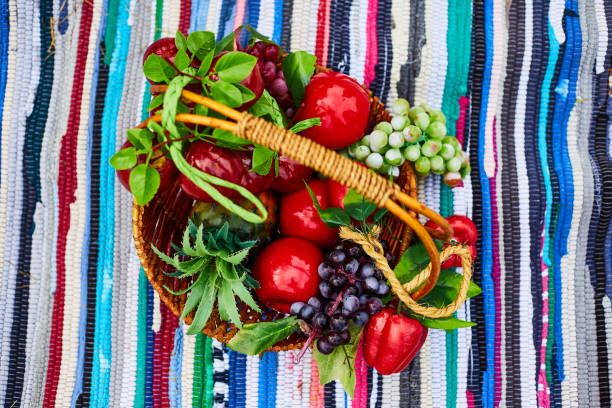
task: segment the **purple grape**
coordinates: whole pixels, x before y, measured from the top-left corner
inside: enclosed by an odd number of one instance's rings
[[[352,312],[344,307],[342,307],[340,312],[343,317],[349,318],[351,316]]]
[[[318,274],[322,280],[328,280],[335,271],[335,269],[330,265],[325,262],[322,262],[318,267]]]
[[[319,313],[315,314],[312,320],[312,324],[315,329],[319,329],[320,330],[324,328],[327,324],[328,321],[327,316],[323,313]]]
[[[312,306],[308,305],[304,305],[301,309],[299,313],[299,317],[303,320],[308,321],[312,318],[315,312],[314,308]]]
[[[376,292],[377,295],[382,297],[388,294],[390,290],[389,286],[383,281],[381,281],[380,283],[379,281],[379,286]]]
[[[343,330],[345,331],[340,332],[341,344],[343,344],[344,345],[349,343],[350,341],[351,336],[349,331],[347,330]]]
[[[309,305],[313,308],[315,312],[319,312],[320,311],[322,307],[322,303],[320,299],[318,297],[314,296],[308,300],[308,305]]]
[[[348,251],[349,255],[357,259],[361,257],[363,254],[363,252],[360,247],[356,246],[352,246],[352,247],[348,249]]]
[[[357,296],[358,296],[362,294],[363,290],[363,286],[362,282],[358,281],[357,281],[352,285],[355,286],[357,289],[357,293],[354,294]]]
[[[373,315],[379,312],[383,309],[383,305],[382,301],[378,298],[370,298],[366,303],[365,308],[367,312],[371,315]]]
[[[375,272],[374,268],[372,264],[368,262],[365,262],[360,265],[359,270],[358,272],[360,277],[363,279],[373,276]]]
[[[289,107],[288,109],[287,107],[286,113],[285,111],[287,117],[290,118],[292,118],[295,114],[295,108],[291,107]]]
[[[360,311],[356,313],[355,314],[352,319],[354,323],[358,326],[363,326],[368,322],[369,318],[369,317],[368,313],[361,311]]]
[[[353,295],[349,295],[344,298],[343,303],[343,308],[348,310],[350,312],[349,314],[353,313],[359,309],[359,298]]]
[[[303,307],[304,307],[304,303],[302,302],[296,302],[292,304],[290,308],[290,314],[294,315],[298,315]]]
[[[317,342],[317,350],[322,354],[327,355],[331,353],[334,349],[336,347],[329,342],[324,338],[319,339]]]
[[[276,78],[276,68],[275,64],[269,61],[263,65],[263,67],[262,74],[263,78],[266,83],[272,83]]]
[[[330,253],[329,259],[336,264],[339,265],[345,262],[346,258],[346,254],[343,251],[339,250],[335,250]]]
[[[339,332],[347,329],[348,325],[347,319],[344,316],[340,315],[333,315],[330,319],[329,325],[331,330]]]
[[[375,277],[371,276],[364,280],[364,288],[369,291],[374,292],[378,291],[377,290],[379,285],[379,281]]]
[[[356,273],[359,267],[359,262],[358,260],[354,258],[350,258],[349,260],[345,262],[344,267],[344,271],[349,274],[352,275]]]
[[[263,51],[264,58],[268,61],[276,62],[278,59],[279,55],[279,51],[278,47],[274,44],[269,44],[269,43],[265,45],[264,52]]]
[[[324,298],[331,299],[335,297],[332,289],[328,282],[324,281],[319,284],[319,291]]]
[[[282,70],[278,70],[277,73],[277,77],[282,79],[285,80],[284,72]]]
[[[326,341],[334,346],[336,346],[340,345],[341,341],[341,339],[340,335],[336,332],[333,331],[328,333],[322,338],[326,340]]]
[[[274,81],[270,83],[270,93],[276,96],[279,96],[284,95],[288,93],[288,88],[286,83],[284,79],[280,78],[277,77]]]
[[[329,279],[329,282],[333,288],[340,288],[344,286],[348,281],[347,277],[339,273],[334,275]]]
[[[360,306],[364,306],[369,298],[370,297],[366,294],[364,294],[359,297]]]
[[[391,267],[393,267],[395,262],[395,258],[394,255],[389,252],[388,253],[384,253],[386,254],[384,255],[388,263]]]
[[[326,315],[329,315],[329,313],[331,309],[332,308],[334,303],[332,302],[328,303],[327,303],[324,308],[324,311]]]
[[[359,290],[358,289],[355,285],[350,285],[352,286],[349,286],[345,289],[344,294],[345,296],[352,295],[357,295],[359,294]]]

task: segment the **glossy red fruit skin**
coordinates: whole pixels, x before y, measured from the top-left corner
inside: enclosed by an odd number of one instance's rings
[[[286,156],[281,155],[279,158],[279,164],[278,175],[274,180],[271,186],[273,190],[281,192],[292,192],[300,189],[304,187],[304,182],[310,180],[312,173],[312,169]]]
[[[166,158],[165,156],[161,158],[157,159],[150,163],[151,166],[157,169],[160,175],[160,185],[158,191],[159,194],[165,191],[175,182],[178,171],[173,161]],[[128,169],[126,170],[116,170],[117,177],[122,185],[129,191],[131,192],[129,184],[129,177],[132,169]],[[142,164],[146,162],[146,154],[142,154],[138,156],[138,164]],[[132,143],[128,140],[122,145],[122,149],[133,147]],[[162,153],[157,150],[152,159],[152,160],[160,155]]]
[[[304,187],[294,192],[285,194],[281,197],[280,214],[280,225],[281,235],[300,238],[310,241],[322,248],[326,248],[335,244],[338,238],[338,228],[330,228],[322,221],[317,212],[307,189]],[[311,180],[308,184],[318,200],[322,209],[329,208],[328,195],[329,197],[327,182],[323,180]]]
[[[366,364],[375,368],[380,374],[385,375],[401,372],[412,360],[425,342],[428,332],[428,328],[424,326],[417,320],[398,314],[391,308],[387,307],[370,319],[364,331],[363,344],[363,351]]]
[[[476,226],[469,217],[457,214],[446,217],[446,219],[453,229],[454,234],[453,239],[462,244],[467,245],[471,253],[472,261],[476,259],[477,253],[476,244],[478,237]],[[461,267],[461,258],[456,255],[451,255],[441,266],[442,269],[448,269],[454,267]],[[432,221],[428,221],[425,226],[441,231],[440,227]],[[444,247],[445,248],[450,244],[445,244]]]
[[[301,134],[329,148],[338,149],[346,147],[360,139],[366,131],[369,117],[370,104],[368,94],[359,83],[345,74],[334,72],[324,72],[313,76],[310,83],[306,86],[303,100],[296,113],[295,122],[311,118],[319,117],[321,121],[321,126],[314,126],[301,132]]]
[[[260,253],[255,262],[252,276],[260,283],[260,288],[256,289],[256,294],[261,301],[268,306],[282,313],[289,313],[291,304],[298,301],[307,302],[309,298],[316,295],[320,281],[317,271],[318,265],[324,260],[320,249],[310,242],[297,238],[282,238],[271,243]]]
[[[185,155],[187,162],[191,165],[204,172],[242,186],[256,194],[268,189],[272,181],[273,173],[263,176],[258,175],[254,172],[249,172],[252,166],[251,151],[241,151],[222,148],[203,141],[196,141],[190,145]],[[179,177],[180,184],[185,193],[196,200],[209,202],[214,201],[208,194],[194,184],[191,180],[181,173]],[[220,193],[229,198],[239,197],[239,193],[232,189],[216,186],[215,187]]]
[[[259,64],[255,64],[254,68],[248,76],[239,83],[249,89],[254,93],[255,97],[251,101],[247,102],[236,108],[238,110],[242,111],[246,110],[256,103],[261,96],[263,92],[265,86],[261,71]],[[213,58],[209,72],[213,72],[217,62],[223,55],[230,51],[224,51],[219,54]]]
[[[330,179],[328,180],[329,202],[329,207],[338,207],[344,209],[344,199],[349,190],[349,188],[334,180]]]

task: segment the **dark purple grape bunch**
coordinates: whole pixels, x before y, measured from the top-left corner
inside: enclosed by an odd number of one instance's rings
[[[318,335],[317,348],[322,354],[330,354],[337,346],[346,344],[350,341],[349,322],[351,321],[358,326],[364,326],[371,316],[381,311],[384,306],[381,299],[390,293],[390,289],[385,278],[380,270],[376,267],[373,259],[366,255],[360,247],[348,242],[336,246],[331,252],[325,254],[325,260],[318,266],[318,273],[322,280],[319,286],[319,295],[309,299],[307,303],[297,302],[292,305],[290,312],[310,325]],[[383,244],[386,259],[392,264],[394,260],[393,256],[387,251],[387,246]]]
[[[290,94],[282,71],[278,66],[280,59],[279,48],[276,44],[259,41],[246,49],[248,53],[258,58],[266,89],[277,101],[282,108],[286,110],[286,115],[290,118],[294,115],[295,111],[294,103]]]

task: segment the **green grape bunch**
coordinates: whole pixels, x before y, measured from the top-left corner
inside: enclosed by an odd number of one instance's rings
[[[355,143],[349,146],[345,154],[377,172],[393,179],[399,176],[400,168],[406,160],[413,162],[416,174],[421,177],[427,177],[432,173],[443,176],[444,182],[450,187],[456,187],[471,172],[469,157],[455,136],[447,135],[446,118],[442,110],[435,110],[425,103],[411,108],[407,99],[399,98],[391,104],[392,120],[378,123],[371,132]]]

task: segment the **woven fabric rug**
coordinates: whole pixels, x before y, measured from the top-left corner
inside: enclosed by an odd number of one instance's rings
[[[612,2],[605,0],[502,1],[389,0],[0,0],[0,404],[7,407],[374,407],[609,407],[611,402],[612,340],[612,197],[610,63],[612,59]],[[300,364],[293,364],[293,353],[266,353],[263,358],[239,355],[203,335],[187,336],[183,325],[161,304],[140,268],[132,240],[131,197],[118,183],[108,160],[125,138],[125,131],[144,118],[150,94],[141,70],[142,54],[152,40],[181,31],[210,30],[221,36],[247,22],[288,49],[313,51],[321,63],[366,83],[385,102],[400,96],[445,110],[449,132],[457,134],[476,164],[464,186],[450,191],[434,176],[419,185],[420,199],[444,215],[456,213],[472,216],[481,235],[474,277],[484,292],[460,310],[457,317],[478,322],[478,326],[449,333],[433,329],[420,354],[403,373],[383,377],[358,360],[355,400],[350,400],[338,384],[319,385],[317,368],[309,353]]]

